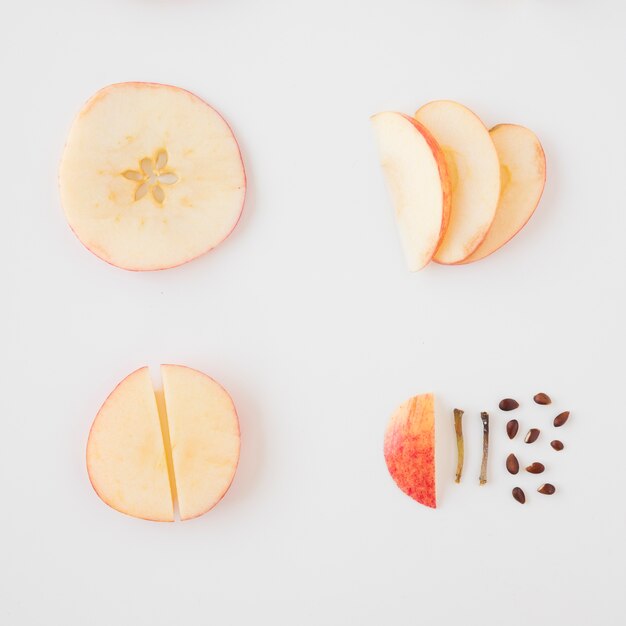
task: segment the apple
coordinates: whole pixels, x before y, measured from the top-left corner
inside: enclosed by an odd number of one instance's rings
[[[384,454],[387,466],[390,474],[400,489],[418,502],[432,508],[436,508],[434,398],[433,394],[424,394],[413,397],[399,406],[390,419],[385,433]]]
[[[238,418],[232,399],[219,384],[202,372],[180,365],[162,365],[161,371],[176,489],[181,520],[198,517],[216,505],[222,498],[230,486],[237,468],[240,450],[240,434]]]
[[[174,521],[174,507],[158,409],[148,368],[143,367],[128,375],[110,394],[99,411],[92,425],[87,444],[87,470],[92,485],[97,494],[106,504],[119,511],[135,517],[156,521]]]
[[[153,521],[173,521],[175,507],[179,510],[181,520],[187,520],[203,514],[217,504],[229,488],[238,464],[240,445],[239,423],[232,399],[218,383],[199,371],[181,365],[162,365],[163,390],[155,391],[147,367],[143,367],[126,377],[109,396],[96,416],[89,435],[87,447],[87,469],[93,487],[102,500],[114,509],[132,516]]]
[[[246,189],[245,172],[238,144],[226,121],[209,105],[188,91],[169,85],[133,82],[111,85],[97,92],[86,104],[73,123],[62,157],[59,178],[61,200],[68,222],[80,241],[97,256],[118,267],[130,270],[154,270],[170,268],[185,263],[215,247],[233,231],[242,211]]]
[[[495,218],[484,240],[474,252],[461,263],[468,263],[482,259],[499,249],[517,234],[533,215],[542,195],[546,178],[546,163],[544,151],[536,135],[525,127],[513,124],[499,124],[489,131],[497,151],[500,163],[501,192]]]
[[[401,113],[385,112],[374,115],[371,119],[377,139],[382,167],[393,203],[397,223],[408,267],[412,271],[420,270],[430,262],[441,240],[447,225],[450,208],[450,187],[444,154],[430,133],[422,124]]]
[[[477,116],[463,105],[450,101],[433,101],[420,108],[415,114],[415,119],[428,129],[445,154],[447,169],[451,183],[451,207],[449,223],[442,240],[433,257],[436,262],[446,264],[456,264],[467,258],[483,241],[495,217],[500,190],[500,169],[497,152],[488,130]]]

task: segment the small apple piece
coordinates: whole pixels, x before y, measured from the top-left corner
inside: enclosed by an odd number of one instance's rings
[[[80,241],[94,254],[115,266],[130,270],[160,270],[183,264],[215,247],[231,233],[242,212],[246,188],[244,167],[236,139],[225,120],[210,106],[192,93],[174,86],[136,82],[111,85],[97,92],[86,104],[73,123],[61,162],[59,180],[61,200],[68,222]]]
[[[428,129],[445,154],[447,169],[451,182],[451,208],[449,224],[441,242],[433,257],[435,261],[444,264],[460,263],[476,250],[485,237],[495,217],[500,191],[500,168],[496,149],[487,129],[478,117],[463,105],[450,101],[434,101],[423,106],[415,114],[415,118]]]
[[[412,271],[418,271],[430,262],[441,240],[447,224],[450,207],[450,190],[444,155],[432,136],[420,123],[401,113],[385,112],[372,116],[372,122],[377,139],[382,167],[395,210],[396,219],[408,267]]]
[[[161,368],[165,404],[172,453],[173,467],[181,521],[197,517],[208,511],[220,501],[230,486],[237,468],[240,450],[240,434],[238,418],[232,399],[220,385],[202,372],[184,366],[164,364]]]
[[[384,452],[386,462],[389,472],[400,489],[418,502],[432,508],[436,508],[435,463],[435,442],[434,397],[432,393],[413,397],[398,407],[389,422],[385,433]]]
[[[87,467],[90,480],[96,492],[103,501],[114,509],[132,516],[153,521],[174,521],[174,511],[164,445],[155,395],[147,366],[143,367],[126,377],[111,393],[96,416],[89,435],[87,447]]]
[[[513,238],[530,219],[538,205],[544,189],[546,177],[546,161],[543,149],[536,135],[527,128],[512,124],[499,124],[489,131],[495,145],[500,162],[501,184],[500,197],[494,220],[484,240],[479,246],[463,263],[468,263],[482,259],[496,251]]]

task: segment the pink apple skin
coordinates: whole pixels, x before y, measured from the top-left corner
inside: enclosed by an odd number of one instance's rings
[[[434,397],[431,393],[413,397],[398,407],[390,419],[385,433],[384,454],[388,469],[393,479],[401,490],[419,503],[432,508],[436,508],[435,458]]]

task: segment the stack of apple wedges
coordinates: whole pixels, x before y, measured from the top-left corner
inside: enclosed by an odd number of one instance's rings
[[[442,100],[430,102],[419,109],[413,117],[394,112],[379,113],[372,117],[383,169],[392,200],[407,263],[411,271],[420,270],[432,260],[438,263],[451,265],[468,263],[482,259],[502,247],[526,224],[537,207],[544,188],[546,167],[544,151],[537,137],[527,128],[512,124],[500,124],[489,130],[475,114],[464,106],[455,102]]]

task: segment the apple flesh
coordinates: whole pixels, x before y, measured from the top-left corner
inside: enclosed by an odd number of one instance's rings
[[[101,499],[114,509],[132,516],[153,521],[173,521],[175,506],[179,509],[182,521],[199,516],[213,507],[224,495],[232,482],[239,460],[240,438],[238,418],[231,398],[219,384],[201,372],[179,365],[162,365],[163,390],[155,392],[147,366],[141,368],[124,379],[109,396],[95,418],[87,443],[87,468],[92,485]]]
[[[210,250],[227,237],[236,225],[242,211],[246,187],[245,172],[237,142],[227,123],[214,109],[190,92],[173,86],[148,83],[119,83],[102,89],[89,100],[73,123],[62,158],[59,179],[61,199],[68,222],[80,241],[97,256],[118,267],[130,270],[158,270],[180,265]]]
[[[495,218],[484,240],[479,246],[463,263],[468,263],[482,259],[496,251],[513,238],[531,218],[540,200],[545,185],[546,175],[546,163],[544,151],[536,135],[525,127],[512,124],[499,124],[489,131],[498,154],[501,174],[501,190]]]
[[[235,475],[240,453],[240,434],[238,418],[232,399],[220,385],[202,372],[180,365],[162,365],[161,370],[175,481],[181,519],[186,520],[200,516],[216,505],[227,491]]]
[[[500,169],[497,152],[488,130],[477,116],[463,105],[450,101],[434,101],[423,106],[415,114],[415,119],[428,129],[445,154],[447,169],[451,182],[451,209],[449,223],[441,242],[433,257],[436,262],[447,264],[460,263],[476,250],[485,237],[495,217],[500,190]]]
[[[126,377],[111,393],[96,416],[89,435],[87,447],[87,469],[92,486],[101,499],[114,509],[132,516],[153,521],[174,521],[174,508],[158,410],[148,368],[144,366]]]
[[[444,154],[432,136],[421,123],[401,113],[385,112],[372,116],[372,122],[377,139],[382,167],[393,204],[397,223],[407,264],[411,271],[418,271],[430,262],[446,229],[450,208],[450,189]]]
[[[384,455],[389,472],[400,489],[418,502],[429,507],[436,508],[435,459],[435,437],[434,398],[433,394],[424,394],[413,397],[398,407],[392,416],[386,429],[384,445]]]

